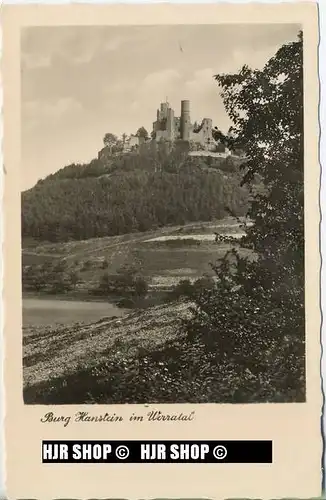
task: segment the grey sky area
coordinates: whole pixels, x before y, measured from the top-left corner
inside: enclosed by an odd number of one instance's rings
[[[145,126],[150,133],[156,115],[156,109],[167,97],[177,116],[180,112],[180,100],[189,99],[191,103],[191,119],[199,121],[205,117],[212,118],[215,126],[227,131],[230,124],[219,95],[219,89],[212,76],[217,73],[236,72],[245,64],[254,67],[262,67],[282,44],[295,39],[300,27],[295,25],[263,25],[147,26],[65,27],[36,27],[23,29],[21,40],[22,96],[22,189],[27,189],[40,179],[73,162],[87,162],[96,157],[105,133],[135,133],[140,126]]]

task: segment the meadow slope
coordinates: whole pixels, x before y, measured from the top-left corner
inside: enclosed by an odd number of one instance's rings
[[[174,303],[150,308],[143,311],[133,312],[122,318],[104,318],[95,323],[88,324],[76,323],[70,326],[56,327],[29,327],[23,329],[23,375],[25,402],[37,402],[39,397],[44,398],[44,393],[48,394],[59,385],[65,385],[65,380],[74,375],[89,371],[96,375],[96,379],[100,384],[101,374],[96,372],[97,367],[102,366],[104,362],[112,365],[131,362],[136,365],[138,355],[145,350],[153,351],[162,348],[170,341],[177,338],[181,319],[188,316],[188,305],[181,303]]]
[[[201,222],[175,226],[171,226],[141,233],[132,233],[124,235],[61,243],[38,244],[32,248],[23,247],[22,256],[23,266],[34,265],[40,265],[64,259],[70,269],[77,271],[80,278],[80,283],[77,288],[88,290],[97,285],[103,273],[103,262],[111,274],[123,266],[127,265],[136,267],[147,278],[150,288],[168,288],[177,283],[180,279],[189,278],[197,279],[203,275],[212,273],[211,264],[223,256],[231,246],[227,244],[216,244],[214,240],[215,233],[238,235],[242,233],[237,221],[231,217],[210,222]]]

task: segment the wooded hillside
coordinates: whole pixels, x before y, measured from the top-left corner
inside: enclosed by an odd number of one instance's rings
[[[200,220],[207,221],[225,216],[227,207],[239,215],[246,213],[248,202],[248,190],[240,186],[240,178],[239,167],[229,159],[214,161],[210,159],[189,158],[182,152],[165,153],[159,151],[154,155],[150,153],[122,155],[105,161],[97,159],[85,165],[70,165],[40,181],[31,189],[22,193],[22,238],[33,238],[39,241],[59,242],[74,239],[79,240],[97,237],[109,236],[157,228],[170,224],[181,224]]]

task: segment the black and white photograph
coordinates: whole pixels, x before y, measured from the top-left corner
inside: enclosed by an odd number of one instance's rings
[[[71,26],[28,26],[21,29],[20,45],[21,111],[21,228],[21,276],[23,332],[23,398],[26,405],[133,404],[215,403],[220,404],[304,403],[306,399],[304,169],[304,117],[303,50],[306,35],[300,24],[274,23],[265,23]]]

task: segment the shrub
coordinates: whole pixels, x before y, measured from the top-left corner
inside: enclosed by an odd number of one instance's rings
[[[193,296],[194,290],[193,286],[190,280],[188,279],[182,279],[184,280],[180,280],[178,284],[174,287],[171,293],[173,299],[187,298],[191,298]]]

